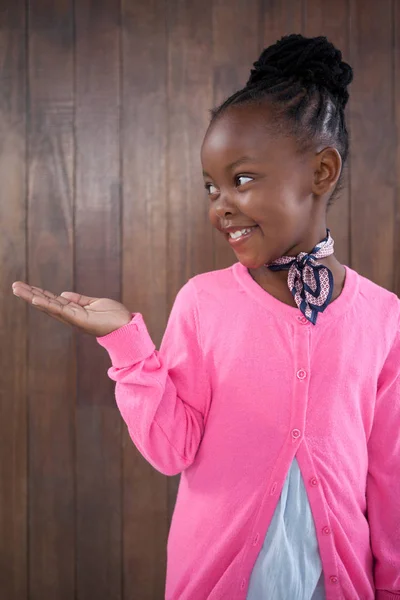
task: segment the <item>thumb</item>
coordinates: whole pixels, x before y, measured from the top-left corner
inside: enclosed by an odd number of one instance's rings
[[[95,298],[94,298],[86,296],[73,292],[63,292],[60,296],[71,302],[72,302],[82,307],[86,306],[92,303],[97,299]]]

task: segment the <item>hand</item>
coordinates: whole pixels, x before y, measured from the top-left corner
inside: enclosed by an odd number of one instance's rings
[[[63,292],[60,296],[22,282],[15,282],[12,287],[14,294],[32,305],[39,310],[64,323],[75,326],[87,333],[100,337],[120,328],[131,321],[132,315],[124,305],[114,300],[103,298],[93,298],[70,292]]]

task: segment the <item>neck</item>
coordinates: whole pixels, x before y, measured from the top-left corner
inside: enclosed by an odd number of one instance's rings
[[[321,223],[316,220],[315,225],[309,229],[306,235],[297,243],[292,247],[285,252],[284,253],[285,256],[291,256],[295,257],[304,252],[310,253],[313,248],[323,240],[327,237],[327,227],[324,221]]]
[[[249,272],[253,279],[266,291],[279,300],[287,304],[295,306],[295,302],[287,284],[288,271],[272,271],[265,266],[255,269],[249,269]],[[317,261],[330,269],[333,275],[334,281],[334,289],[332,301],[338,297],[343,289],[345,277],[345,270],[334,254]]]

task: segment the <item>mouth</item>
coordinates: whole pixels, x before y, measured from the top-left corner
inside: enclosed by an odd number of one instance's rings
[[[234,228],[230,228],[224,232],[230,244],[235,247],[243,243],[249,239],[258,229],[258,225],[254,225],[256,226],[246,227],[240,229],[236,227]]]

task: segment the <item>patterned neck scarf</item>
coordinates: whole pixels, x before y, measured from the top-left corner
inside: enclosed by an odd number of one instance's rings
[[[315,246],[313,250],[309,253],[302,252],[296,257],[284,256],[266,266],[273,271],[288,270],[288,286],[299,309],[310,322],[315,325],[317,318],[319,312],[323,312],[328,305],[332,297],[334,281],[332,271],[317,261],[334,253],[334,242],[328,229],[327,232],[327,237]]]

